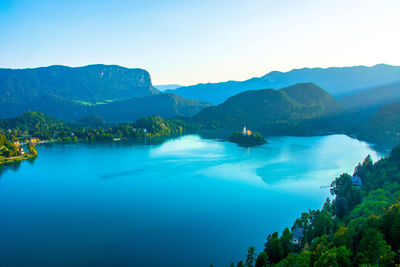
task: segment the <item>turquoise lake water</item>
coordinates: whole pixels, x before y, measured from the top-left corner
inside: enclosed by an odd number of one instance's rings
[[[144,145],[121,143],[83,144],[55,144],[38,147],[39,157],[33,162],[23,162],[17,167],[0,169],[0,266],[210,266],[229,266],[230,262],[245,259],[248,247],[254,245],[260,252],[268,234],[291,226],[295,219],[304,211],[321,207],[329,193],[329,189],[320,187],[329,185],[334,178],[344,172],[352,173],[356,164],[370,154],[374,161],[382,156],[366,143],[341,135],[318,137],[284,137],[268,138],[269,144],[251,148],[243,148],[228,142],[204,139],[196,135],[189,135],[156,145]]]

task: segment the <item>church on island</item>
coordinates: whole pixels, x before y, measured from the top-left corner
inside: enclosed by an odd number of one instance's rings
[[[244,136],[249,136],[253,133],[248,129],[245,127],[247,126],[244,126],[242,133]]]

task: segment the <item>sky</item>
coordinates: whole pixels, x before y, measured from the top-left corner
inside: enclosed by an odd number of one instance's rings
[[[66,1],[40,0],[18,1],[0,0],[0,68],[28,68],[53,65],[82,66],[92,64],[114,64],[132,68],[142,68],[148,70],[154,84],[176,84],[187,85],[205,82],[217,82],[229,80],[243,80],[264,75],[270,71],[288,71],[295,68],[366,65],[370,66],[382,63],[400,66],[400,0],[392,0],[234,0],[204,0],[200,1],[184,0],[159,1],[155,0],[132,1],[112,0],[81,1],[72,0]]]

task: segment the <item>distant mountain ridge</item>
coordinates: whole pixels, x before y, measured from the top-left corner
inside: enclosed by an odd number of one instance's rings
[[[400,82],[392,84],[386,85],[373,88],[352,94],[347,95],[339,99],[340,103],[345,106],[351,109],[368,110],[375,111],[381,107],[385,105],[393,103],[400,100]]]
[[[400,66],[393,66],[382,64],[369,67],[363,66],[345,67],[313,68],[294,69],[288,72],[282,72],[274,71],[258,78],[253,78],[243,81],[230,81],[218,83],[207,83],[181,87],[175,90],[169,90],[168,92],[174,93],[184,97],[203,101],[214,104],[220,104],[229,97],[247,90],[253,90],[269,88],[276,89],[290,86],[299,83],[314,83],[323,88],[332,95],[339,96],[353,92],[393,83],[400,81]]]
[[[158,90],[163,91],[170,90],[174,90],[180,87],[182,87],[181,85],[177,84],[166,84],[164,85],[154,85],[154,87]]]

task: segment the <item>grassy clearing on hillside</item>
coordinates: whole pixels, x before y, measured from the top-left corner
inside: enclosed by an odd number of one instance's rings
[[[96,102],[89,102],[81,100],[74,100],[74,102],[85,105],[90,106],[94,106],[99,105],[112,103],[113,102],[118,100],[116,99],[109,99],[111,100],[107,100]]]

